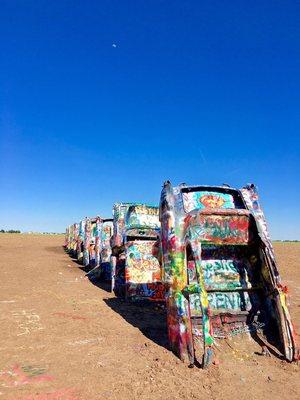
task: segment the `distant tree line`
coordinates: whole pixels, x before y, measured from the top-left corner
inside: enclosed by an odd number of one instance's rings
[[[21,231],[19,230],[12,230],[14,229],[6,230],[2,229],[1,228],[0,233],[21,233]]]
[[[300,241],[295,239],[296,240],[274,240],[274,242],[300,242]]]
[[[34,232],[28,231],[30,232],[24,232],[22,233],[29,234],[34,234],[51,235],[61,235],[65,233],[49,232]],[[6,230],[2,229],[1,228],[0,233],[21,233],[21,231],[19,230],[12,230],[14,229]]]

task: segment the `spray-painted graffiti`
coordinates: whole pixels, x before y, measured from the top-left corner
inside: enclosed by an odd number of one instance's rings
[[[85,229],[86,219],[84,219],[80,221],[79,225],[77,243],[77,257],[78,261],[82,262],[83,258],[83,246],[85,235]]]
[[[109,262],[110,264],[111,250],[111,245],[110,241],[113,233],[113,219],[103,219],[98,216],[93,218],[86,217],[77,224],[76,223],[67,227],[65,237],[65,242],[64,246],[69,253],[78,259],[84,266],[99,270],[99,276],[101,276],[101,264],[104,264],[104,269]]]
[[[79,230],[79,225],[76,223],[75,223],[71,225],[66,229],[65,240],[65,249],[73,256],[75,256],[77,253],[77,246]]]
[[[196,236],[199,241],[203,242],[229,244],[247,244],[249,241],[249,219],[247,215],[206,215],[200,214],[190,218],[189,216],[186,220],[186,225],[193,225],[191,234]]]
[[[110,263],[111,251],[111,240],[113,233],[113,220],[111,219],[106,219],[108,220],[103,220],[103,222],[101,226],[101,233],[100,231],[101,239],[101,263]]]
[[[217,311],[220,312],[228,312],[249,311],[252,306],[252,302],[258,299],[252,299],[247,292],[212,292],[207,295],[210,311],[213,312]],[[191,310],[195,310],[195,314],[201,313],[201,304],[199,295],[195,294],[190,294],[189,298]]]
[[[247,261],[243,262],[239,260],[225,259],[212,260],[201,260],[201,266],[202,266],[205,284],[206,289],[228,289],[251,288],[252,286],[248,276],[249,263]]]
[[[51,315],[58,316],[68,318],[70,318],[74,320],[87,320],[87,317],[79,316],[81,315],[76,315],[71,313],[61,312],[56,312]]]
[[[161,282],[161,268],[158,260],[155,256],[156,251],[155,246],[159,230],[158,208],[142,204],[125,203],[114,205],[114,227],[113,246],[114,250],[113,254],[115,258],[113,271],[114,279],[114,289],[117,294],[132,298],[138,299],[142,298],[152,300],[164,300],[164,295]]]
[[[126,281],[133,283],[149,283],[159,281],[161,280],[161,269],[158,260],[152,255],[153,241],[139,241],[137,240],[133,242],[128,242],[126,248],[127,261],[126,270]]]
[[[144,205],[133,205],[129,207],[126,216],[126,226],[128,230],[133,228],[140,227],[144,229],[149,228],[155,229],[159,229],[158,208],[156,207],[151,207]]]
[[[183,201],[186,212],[189,212],[196,209],[212,208],[213,209],[230,209],[234,208],[234,203],[233,196],[229,194],[223,193],[218,193],[210,191],[201,191],[195,192],[183,193]]]
[[[95,259],[95,245],[94,236],[93,236],[95,224],[93,225],[92,219],[90,218],[86,218],[85,225],[85,232],[83,244],[83,264],[85,267],[89,266],[92,260]]]
[[[196,321],[201,321],[201,342],[204,368],[210,363],[213,354],[214,338],[214,330],[219,328],[220,318],[224,318],[222,324],[229,324],[233,334],[239,331],[241,322],[247,326],[244,330],[251,330],[251,320],[258,316],[266,318],[261,323],[265,324],[265,330],[276,328],[282,341],[278,344],[278,348],[284,347],[285,356],[289,361],[296,357],[297,352],[292,326],[278,277],[278,271],[266,227],[264,216],[259,206],[256,187],[249,185],[241,191],[227,187],[189,187],[185,185],[174,187],[166,181],[161,194],[160,208],[163,278],[168,287],[167,295],[168,327],[169,339],[172,350],[183,360],[187,360],[193,364],[196,358],[194,335]],[[276,302],[272,297],[278,292]]]
[[[208,301],[210,305],[211,310],[217,310],[238,311],[249,311],[251,308],[251,303],[249,295],[247,292],[215,292],[208,294]]]
[[[41,382],[50,381],[54,379],[52,376],[45,374],[46,369],[38,366],[31,366],[29,365],[25,366],[15,365],[10,368],[5,369],[0,372],[0,382],[1,386],[10,388],[18,386]]]
[[[163,283],[161,282],[156,282],[154,283],[147,283],[143,284],[129,283],[127,285],[127,293],[128,297],[132,297],[132,298],[137,300],[140,299],[148,299],[154,301],[160,301],[164,300],[165,292],[165,288]]]
[[[37,331],[45,329],[44,328],[41,324],[40,320],[40,316],[34,311],[36,310],[22,310],[18,311],[14,311],[12,314],[15,321],[18,325],[18,331],[17,336],[20,336],[29,334],[34,331]]]

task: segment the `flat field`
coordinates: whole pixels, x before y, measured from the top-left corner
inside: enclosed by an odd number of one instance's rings
[[[56,236],[0,234],[0,277],[1,281],[0,300],[0,400],[44,400],[157,399],[171,400],[178,399],[231,399],[237,397],[241,400],[262,399],[267,400],[300,399],[299,364],[291,364],[274,357],[263,357],[246,346],[238,350],[229,342],[227,352],[220,352],[218,363],[207,370],[190,369],[179,361],[167,348],[165,317],[163,310],[128,304],[116,298],[103,287],[97,287],[88,280],[80,266],[67,255],[62,248],[63,236]],[[292,317],[298,331],[300,327],[300,243],[275,243],[275,249],[284,283],[289,287]]]

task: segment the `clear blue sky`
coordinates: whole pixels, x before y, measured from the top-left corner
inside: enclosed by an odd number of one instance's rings
[[[300,2],[286,0],[278,1],[186,1],[182,0],[148,1],[103,0],[85,1],[2,0],[0,18],[1,57],[0,72],[1,155],[0,162],[1,188],[0,211],[0,228],[19,228],[23,230],[63,231],[66,225],[87,215],[100,214],[109,215],[114,201],[140,201],[158,203],[162,182],[169,178],[173,183],[206,184],[229,183],[237,188],[251,181],[259,186],[263,208],[267,216],[273,238],[286,239],[300,239],[299,185],[300,151]]]

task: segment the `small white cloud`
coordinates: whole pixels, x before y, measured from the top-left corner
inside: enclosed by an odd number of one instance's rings
[[[116,48],[118,46],[114,43],[113,42],[112,47]]]

